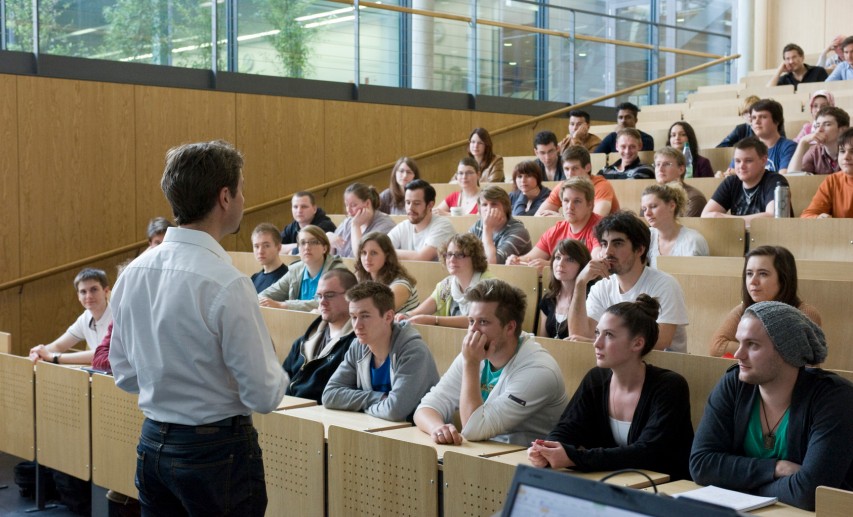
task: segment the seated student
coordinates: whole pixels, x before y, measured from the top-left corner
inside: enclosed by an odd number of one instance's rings
[[[407,220],[401,221],[388,233],[393,248],[397,250],[397,256],[402,260],[437,261],[438,248],[456,233],[450,220],[441,215],[433,214],[436,194],[435,189],[427,182],[418,178],[408,183],[405,188],[405,200]]]
[[[71,326],[59,337],[48,345],[38,344],[30,349],[29,358],[35,363],[42,360],[58,364],[91,364],[95,349],[102,341],[112,320],[112,315],[109,300],[110,286],[105,272],[99,269],[85,268],[76,275],[73,282],[79,301],[85,310]],[[81,341],[85,341],[87,350],[82,352],[65,354],[65,352]]]
[[[656,184],[646,187],[642,194],[641,213],[650,227],[650,244],[648,256],[650,267],[657,268],[656,260],[658,256],[706,256],[710,254],[707,242],[703,235],[697,231],[682,225],[678,221],[678,217],[684,212],[687,202],[686,193],[679,183],[660,185]]]
[[[147,228],[148,250],[162,243],[167,229],[176,226],[166,218],[157,216],[151,219],[148,224]]]
[[[743,100],[739,107],[738,114],[745,119],[745,122],[736,126],[729,135],[728,135],[715,147],[719,148],[732,147],[738,142],[743,139],[754,135],[751,125],[751,106],[755,103],[762,99],[755,95],[750,95]]]
[[[390,215],[406,215],[405,196],[405,187],[409,182],[420,178],[419,170],[415,161],[408,157],[401,157],[397,161],[391,171],[389,187],[380,193],[380,211]]]
[[[530,335],[521,331],[527,300],[522,290],[496,279],[482,281],[466,292],[465,297],[470,306],[468,331],[461,345],[461,351],[437,385],[421,400],[414,417],[415,424],[437,444],[460,445],[464,439],[471,441],[496,440],[524,446],[554,426],[567,401],[562,375],[556,360]],[[458,409],[462,427],[458,430],[452,422]]]
[[[315,197],[311,192],[301,191],[293,195],[291,203],[293,222],[284,227],[281,233],[282,247],[281,254],[298,254],[298,234],[301,229],[309,225],[317,226],[326,232],[335,232],[336,226],[326,214],[324,210],[316,205]]]
[[[751,120],[750,124],[755,138],[759,139],[767,148],[767,158],[765,166],[767,170],[781,174],[786,174],[791,159],[796,148],[796,143],[786,138],[784,134],[784,118],[782,105],[773,99],[763,99],[751,105],[750,112]],[[730,176],[735,174],[735,162],[733,158],[728,169],[721,176]]]
[[[789,170],[816,174],[829,175],[839,170],[838,151],[838,141],[840,134],[850,126],[850,117],[845,111],[839,108],[827,106],[823,108],[818,112],[815,123],[816,130],[802,138],[797,145],[796,150],[789,165]]]
[[[601,139],[596,135],[589,133],[590,123],[590,116],[588,112],[581,110],[573,110],[569,112],[568,133],[564,139],[559,142],[558,147],[561,154],[569,147],[574,146],[580,146],[585,148],[589,152],[594,152],[597,147],[601,143]]]
[[[688,123],[684,121],[677,121],[670,126],[669,133],[669,145],[684,154],[685,146],[689,146],[693,161],[692,165],[693,169],[692,177],[714,177],[714,172],[710,160],[700,155],[700,151],[698,141],[693,127]]]
[[[358,258],[355,263],[354,272],[359,282],[364,282],[370,280],[381,283],[391,289],[394,296],[394,307],[396,313],[406,312],[415,309],[418,305],[418,292],[416,286],[417,280],[410,275],[404,266],[400,264],[397,253],[388,235],[378,232],[370,232],[363,237],[357,253]]]
[[[318,227],[309,224],[299,232],[299,240],[300,260],[292,264],[284,276],[258,295],[260,306],[267,307],[303,311],[311,311],[318,306],[315,296],[320,277],[327,271],[331,269],[342,269],[346,268],[339,256],[330,254],[330,245],[325,233]]]
[[[583,242],[591,252],[594,258],[598,255],[599,243],[594,233],[595,226],[602,218],[593,212],[594,187],[592,183],[583,177],[573,177],[563,182],[561,189],[561,196],[564,208],[564,220],[558,222],[543,234],[533,249],[525,255],[519,256],[513,255],[507,258],[506,265],[525,265],[541,268],[546,266],[557,244],[564,239],[569,238]]]
[[[492,140],[488,132],[485,128],[475,128],[469,136],[469,145],[468,156],[474,159],[476,163],[476,169],[479,173],[477,178],[478,182],[504,182],[504,176],[503,157],[494,153]]]
[[[616,130],[606,136],[595,150],[596,153],[608,153],[617,152],[618,148],[618,132],[623,129],[635,129],[638,121],[638,114],[640,110],[637,106],[629,102],[625,102],[617,105],[617,125]],[[637,130],[641,141],[641,149],[650,151],[655,149],[653,136]]]
[[[816,65],[825,68],[828,74],[831,74],[834,70],[836,66],[844,60],[843,52],[841,46],[844,39],[844,35],[838,35],[830,41],[828,45],[819,55]]]
[[[833,94],[826,90],[818,90],[811,93],[809,103],[810,113],[812,118],[812,122],[805,122],[799,133],[793,140],[797,143],[805,136],[814,132],[818,112],[824,107],[829,106],[835,106],[835,102]]]
[[[790,43],[783,48],[783,59],[774,76],[769,79],[766,86],[771,87],[779,85],[792,85],[796,89],[800,83],[822,82],[826,80],[828,76],[827,71],[821,66],[812,66],[804,63],[804,51],[798,44]]]
[[[490,186],[480,191],[480,206],[479,211],[480,217],[469,230],[470,233],[481,239],[488,264],[504,264],[508,256],[515,255],[522,255],[530,251],[532,247],[530,235],[522,222],[512,217],[510,198],[505,190],[498,186]]]
[[[673,182],[677,182],[683,189],[687,196],[687,204],[685,210],[686,217],[700,217],[707,201],[703,193],[698,189],[686,183],[684,179],[686,172],[686,161],[683,154],[678,150],[672,147],[664,147],[656,152],[654,157],[655,177],[657,183],[661,185]]]
[[[387,286],[369,280],[357,285],[346,292],[352,326],[357,339],[349,348],[339,366],[326,385],[321,399],[325,408],[364,412],[372,416],[393,421],[410,420],[420,400],[440,378],[432,355],[427,345],[413,326],[394,323],[393,294]]]
[[[752,219],[762,217],[773,217],[775,209],[775,188],[779,185],[789,186],[787,179],[778,173],[767,170],[767,146],[757,138],[751,137],[736,143],[734,153],[735,175],[726,177],[717,188],[703,210],[701,217],[737,217],[743,219],[748,227]]]
[[[477,168],[478,166],[475,159],[471,157],[464,157],[458,164],[455,183],[459,184],[462,189],[448,195],[440,204],[433,209],[434,214],[444,216],[451,215],[478,214],[478,196],[480,189]]]
[[[281,245],[281,236],[277,228],[270,223],[260,223],[253,231],[251,237],[254,256],[263,269],[250,277],[258,294],[277,281],[287,273],[288,268],[282,261],[280,257]]]
[[[585,148],[578,146],[570,146],[562,151],[563,168],[566,178],[579,177],[585,177],[593,183],[594,189],[594,213],[602,217],[619,210],[620,206],[614,190],[610,182],[602,176],[596,175],[591,177],[591,158],[589,153]],[[560,198],[562,183],[550,192],[551,193],[546,201],[542,203],[535,216],[559,216],[562,203]]]
[[[541,337],[550,337],[556,339],[565,339],[569,337],[568,330],[568,317],[572,300],[574,293],[575,281],[579,272],[584,268],[591,259],[590,252],[582,242],[572,239],[564,239],[558,243],[551,258],[550,265],[551,272],[549,285],[539,303],[539,326],[537,335]]]
[[[827,345],[823,331],[799,310],[784,303],[767,300],[748,307],[737,328],[738,350],[734,353],[738,363],[729,369],[710,395],[694,440],[690,461],[690,472],[695,482],[777,498],[780,502],[811,511],[815,509],[815,492],[818,485],[853,490],[853,448],[849,445],[853,430],[853,384],[833,373],[804,366],[823,362],[827,355]]]
[[[542,131],[536,134],[534,141],[534,153],[537,158],[534,163],[536,164],[541,172],[542,181],[560,181],[565,179],[562,166],[556,135],[550,131]],[[515,175],[512,180],[515,181]]]
[[[295,340],[288,355],[282,365],[290,379],[286,395],[311,399],[321,403],[322,395],[327,383],[340,364],[351,345],[356,339],[349,315],[349,305],[344,295],[347,291],[358,283],[355,275],[346,269],[333,269],[326,272],[320,279],[315,297],[318,301],[319,317],[310,324],[304,335]]]
[[[543,185],[542,169],[533,161],[522,161],[515,165],[512,175],[513,190],[510,194],[510,200],[512,207],[512,215],[519,216],[531,216],[535,215],[540,206],[549,196],[551,190]],[[560,171],[562,177],[562,162]]]
[[[644,363],[643,357],[651,351],[658,339],[659,328],[656,322],[660,309],[656,300],[642,293],[635,302],[622,302],[609,307],[598,322],[594,347],[597,365],[586,374],[556,426],[544,441],[534,441],[528,451],[528,459],[536,467],[572,468],[582,471],[597,471],[627,469],[645,469],[669,474],[673,480],[689,479],[688,464],[693,437],[690,408],[689,387],[686,380],[677,373]]]
[[[469,233],[455,235],[439,251],[440,261],[450,274],[438,283],[430,297],[426,299],[414,310],[396,315],[396,322],[406,321],[419,324],[463,328],[467,327],[469,304],[465,298],[465,292],[484,279],[491,277],[487,269],[488,265],[481,240]]]
[[[654,173],[653,168],[646,164],[642,164],[639,157],[639,152],[642,147],[642,142],[640,134],[636,129],[630,128],[626,128],[618,131],[616,148],[621,158],[614,163],[602,169],[598,174],[609,180],[624,179],[650,179],[654,177]]]
[[[853,128],[845,130],[840,136],[838,140],[839,149],[838,154],[838,162],[842,171],[831,174],[821,183],[810,204],[802,213],[801,218],[853,218]]]
[[[712,337],[709,347],[709,355],[714,356],[730,356],[739,347],[735,334],[739,323],[746,309],[755,303],[766,301],[779,301],[797,308],[805,314],[820,327],[822,319],[816,308],[800,300],[797,293],[798,289],[797,268],[795,260],[790,251],[782,246],[765,246],[755,247],[746,254],[742,276],[742,300],[726,317]]]
[[[598,240],[601,244],[601,258],[594,257],[577,276],[569,316],[569,328],[570,340],[593,341],[597,324],[608,307],[620,302],[634,301],[642,294],[647,294],[657,299],[661,306],[658,319],[659,331],[655,349],[682,352],[687,352],[686,326],[689,322],[683,292],[677,281],[670,275],[645,265],[650,244],[650,232],[644,223],[631,212],[622,211],[605,217],[596,225],[595,232]],[[588,285],[598,279],[587,295]]]
[[[111,320],[102,341],[96,347],[91,361],[91,365],[93,369],[108,373],[113,373],[109,359],[109,353],[113,327],[113,323]],[[124,261],[116,266],[118,278],[126,267],[134,260],[132,258]],[[80,354],[84,354],[87,352],[77,352],[64,354],[69,363],[74,363],[71,357]],[[163,242],[159,242],[153,245],[155,247]]]
[[[389,216],[379,210],[379,197],[374,187],[359,183],[352,183],[344,192],[344,202],[348,216],[333,233],[326,232],[328,239],[336,253],[341,257],[352,258],[363,235],[372,231],[389,232],[396,224]]]
[[[840,46],[843,52],[844,61],[839,63],[825,81],[849,80],[853,79],[853,36],[848,36],[841,42]]]

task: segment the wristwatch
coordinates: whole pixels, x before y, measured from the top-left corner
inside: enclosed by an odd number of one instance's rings
[[[63,354],[59,353],[54,353],[52,360],[53,363],[55,364],[59,364],[59,357]]]

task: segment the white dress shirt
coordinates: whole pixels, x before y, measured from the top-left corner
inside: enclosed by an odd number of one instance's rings
[[[184,228],[169,228],[161,245],[141,255],[126,268],[113,289],[112,304],[114,323],[109,357],[117,385],[126,392],[139,393],[139,406],[146,417],[155,421],[189,425],[199,425],[238,415],[249,415],[252,411],[267,413],[274,410],[284,395],[289,378],[278,363],[270,336],[260,313],[255,290],[250,279],[233,267],[226,251],[208,233]]]

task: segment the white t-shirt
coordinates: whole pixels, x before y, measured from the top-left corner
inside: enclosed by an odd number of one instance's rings
[[[87,343],[87,349],[93,350],[101,343],[105,336],[112,318],[111,308],[108,304],[100,319],[95,320],[91,312],[87,308],[67,330],[67,332],[77,339]]]
[[[661,307],[657,322],[678,325],[668,351],[687,352],[687,343],[686,326],[689,322],[683,292],[677,281],[671,276],[663,272],[646,266],[643,272],[634,286],[628,292],[620,293],[617,275],[612,275],[608,278],[599,281],[592,287],[586,302],[587,313],[589,318],[599,321],[606,309],[617,303],[628,301],[635,301],[640,294],[646,294],[656,299]]]
[[[683,225],[670,252],[670,256],[709,256],[710,254],[707,242],[702,234],[695,230]],[[660,253],[658,245],[658,231],[654,228],[650,228],[651,236],[650,248],[648,254],[650,267],[657,268],[656,260]]]
[[[433,215],[429,225],[419,232],[415,232],[415,226],[410,221],[405,220],[397,224],[388,234],[389,237],[395,249],[400,250],[408,250],[413,251],[422,249],[425,246],[430,246],[438,249],[456,233],[450,220],[443,216]]]

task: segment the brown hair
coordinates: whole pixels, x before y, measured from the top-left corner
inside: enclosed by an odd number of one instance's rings
[[[380,315],[384,315],[389,311],[394,311],[395,306],[393,293],[389,287],[380,283],[368,280],[360,283],[348,290],[345,295],[348,302],[357,302],[368,298],[372,300],[374,305],[378,310]]]
[[[384,284],[388,285],[395,280],[402,277],[412,285],[416,285],[416,279],[410,275],[403,265],[400,263],[393,244],[387,234],[380,232],[371,232],[363,236],[359,244],[357,252],[355,256],[355,264],[354,269],[356,277],[360,281],[372,280],[371,276],[364,268],[361,259],[362,252],[366,243],[374,240],[385,255],[385,263],[377,275],[377,281]]]
[[[416,180],[420,178],[419,168],[413,159],[404,156],[398,159],[391,171],[390,178],[389,188],[392,198],[391,203],[394,207],[399,209],[403,207],[405,202],[405,193],[404,188],[399,185],[396,180],[396,173],[403,163],[415,174],[413,180]]]
[[[644,356],[652,350],[657,342],[659,334],[659,326],[657,321],[660,311],[660,305],[658,301],[647,294],[640,294],[635,301],[618,303],[608,308],[605,312],[612,314],[621,318],[624,326],[628,329],[631,338],[638,337],[644,337],[644,346],[640,355]]]
[[[479,282],[467,290],[464,299],[470,303],[479,302],[487,303],[492,302],[498,302],[495,314],[503,327],[514,321],[516,323],[515,332],[516,338],[521,334],[527,302],[525,293],[520,289],[498,279],[486,279]]]
[[[542,188],[543,175],[542,170],[536,162],[531,160],[527,160],[517,163],[513,169],[512,176],[513,190],[518,190],[516,182],[518,175],[527,175],[533,177],[536,181],[537,187]]]
[[[507,220],[509,220],[512,216],[512,208],[509,196],[503,188],[494,185],[490,185],[479,192],[479,202],[481,203],[485,200],[500,202],[504,209]]]
[[[271,236],[273,241],[274,245],[280,245],[282,241],[281,236],[277,227],[271,223],[266,222],[258,224],[252,231],[252,236],[259,234],[267,234]]]
[[[789,250],[781,246],[772,246],[764,245],[749,251],[745,256],[741,285],[742,289],[742,302],[745,309],[754,303],[746,285],[746,277],[747,265],[750,258],[756,256],[764,256],[773,257],[773,266],[777,274],[779,285],[779,291],[773,300],[797,307],[802,303],[797,294],[798,287],[797,270],[795,259]]]
[[[594,201],[595,193],[594,186],[590,179],[586,177],[572,177],[566,179],[562,184],[560,191],[560,196],[562,199],[563,192],[568,189],[574,190],[583,194],[588,203],[592,203]]]
[[[552,254],[550,262],[551,276],[547,290],[542,298],[548,298],[555,299],[561,294],[562,284],[553,274],[553,270],[556,254],[559,253],[570,260],[579,264],[579,272],[584,269],[591,259],[591,255],[589,250],[584,243],[574,239],[566,239],[559,241]]]
[[[311,236],[315,238],[325,247],[324,254],[324,260],[328,255],[331,248],[330,242],[326,234],[320,227],[313,225],[306,225],[305,227],[301,228],[297,235],[297,243],[299,239],[298,235],[302,233],[306,233]]]
[[[671,182],[663,185],[655,184],[647,186],[642,192],[642,196],[649,195],[654,195],[665,203],[675,202],[675,219],[684,214],[687,206],[688,200],[686,192],[679,182]]]
[[[378,210],[380,206],[380,199],[375,187],[358,182],[350,185],[345,189],[345,194],[350,193],[354,195],[362,201],[370,201],[374,211]]]
[[[562,151],[561,158],[564,163],[568,161],[578,161],[583,169],[584,168],[591,164],[591,159],[589,151],[584,146],[568,146]]]
[[[439,248],[439,256],[441,264],[446,266],[446,259],[445,255],[451,243],[456,245],[459,250],[467,256],[471,258],[473,270],[480,273],[485,272],[488,267],[488,263],[483,246],[482,241],[472,233],[460,233],[453,236]]]
[[[496,156],[493,150],[492,140],[488,132],[485,128],[478,128],[480,127],[474,129],[468,137],[469,142],[475,133],[484,143],[485,147],[482,164],[478,164],[476,170],[481,171],[490,165]],[[469,156],[473,157],[469,149],[468,154]]]

